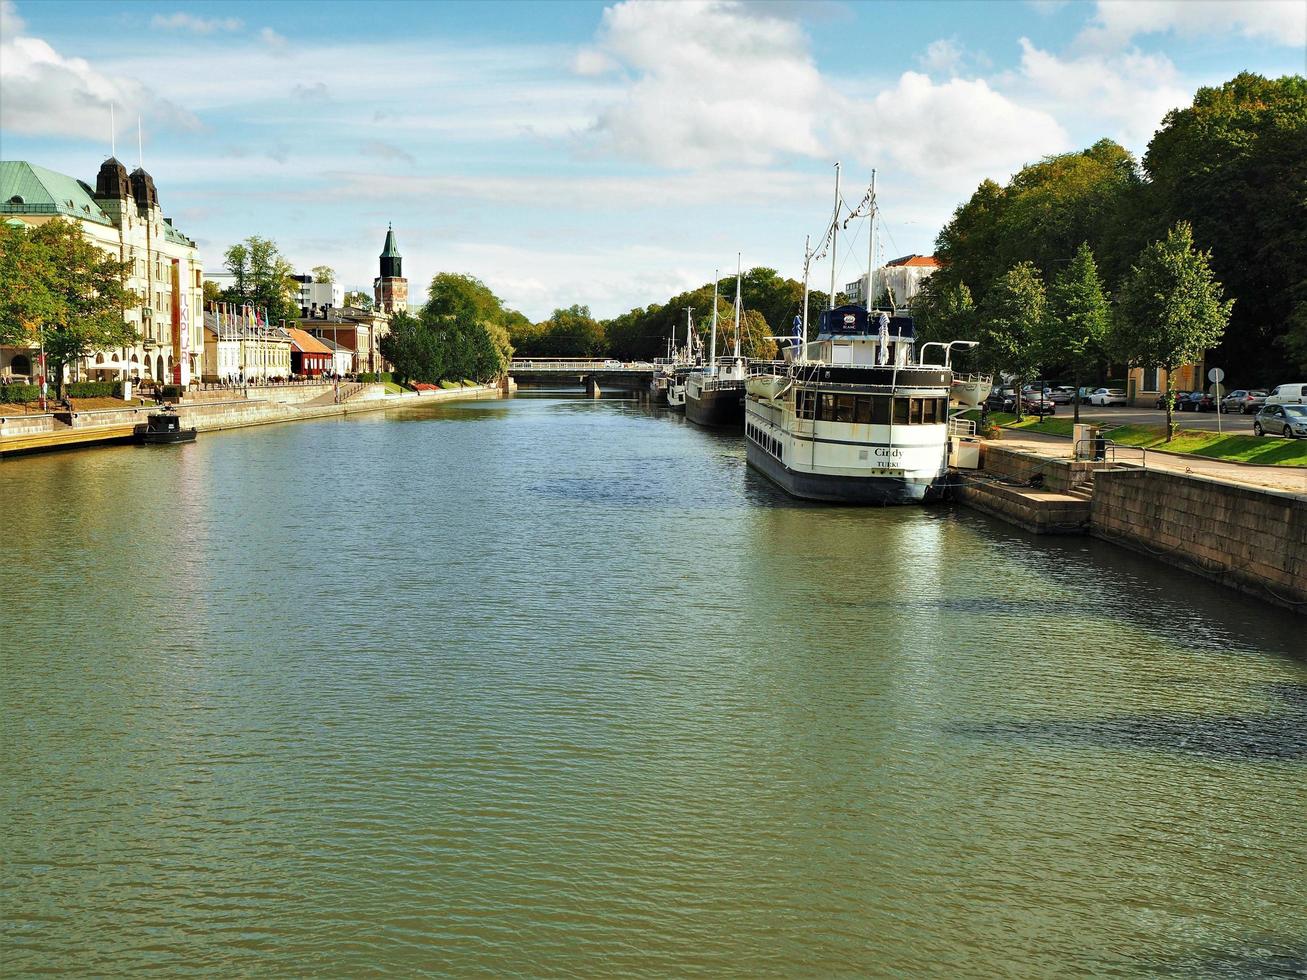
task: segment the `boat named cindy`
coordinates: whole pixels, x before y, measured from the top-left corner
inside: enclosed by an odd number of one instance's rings
[[[914,357],[915,333],[911,317],[845,306],[822,312],[817,340],[790,350],[787,361],[755,363],[746,385],[747,462],[796,497],[826,501],[884,505],[922,502],[938,494],[946,474],[949,441],[948,408],[953,372],[947,364],[917,363]]]

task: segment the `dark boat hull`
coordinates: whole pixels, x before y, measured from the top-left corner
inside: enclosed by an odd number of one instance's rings
[[[169,444],[195,441],[197,434],[197,429],[191,428],[172,431],[166,431],[154,432],[148,431],[136,433],[136,439],[143,444]]]
[[[752,441],[746,442],[746,456],[748,464],[763,474],[792,496],[809,500],[851,504],[881,506],[919,504],[938,497],[937,480],[913,479],[902,477],[852,477],[798,472],[787,467]]]
[[[739,388],[707,389],[701,391],[699,397],[695,398],[687,391],[685,407],[687,418],[691,421],[702,426],[718,428],[735,427],[743,427],[745,390],[742,383]]]

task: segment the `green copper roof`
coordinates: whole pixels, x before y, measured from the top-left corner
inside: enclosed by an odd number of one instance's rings
[[[392,227],[388,225],[388,230],[381,258],[399,258],[400,254],[397,249],[396,241]]]
[[[91,188],[73,178],[23,161],[0,161],[0,214],[57,214],[108,225],[113,223],[93,199]]]

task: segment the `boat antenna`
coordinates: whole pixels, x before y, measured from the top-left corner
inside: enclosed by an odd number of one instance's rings
[[[835,164],[835,199],[831,230],[831,258],[830,291],[828,302],[828,309],[833,310],[835,305],[836,259],[838,255],[837,242],[840,196],[840,164],[837,160]]]
[[[734,324],[735,328],[734,358],[738,361],[740,357],[740,336],[741,304],[741,253],[737,253],[737,284],[735,302]]]
[[[870,326],[870,316],[876,296],[874,288],[875,266],[875,236],[876,214],[875,185],[876,172],[873,168],[871,177],[870,196],[868,258],[868,270],[866,308],[868,315],[868,329]]]
[[[714,269],[714,287],[710,350],[710,374],[716,375],[716,344],[718,317],[718,296],[719,270]]]

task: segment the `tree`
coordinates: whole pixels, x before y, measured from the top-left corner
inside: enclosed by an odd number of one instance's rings
[[[1055,279],[1049,291],[1047,315],[1044,319],[1039,340],[1044,365],[1064,363],[1071,372],[1076,391],[1073,401],[1074,421],[1079,422],[1081,381],[1105,356],[1107,336],[1111,325],[1111,313],[1092,253],[1087,243],[1082,243],[1071,262]]]
[[[407,380],[434,382],[444,379],[474,379],[482,381],[502,376],[512,355],[512,346],[507,330],[501,321],[506,314],[498,300],[484,284],[469,276],[442,273],[433,278],[428,299],[417,318],[401,312],[392,318],[389,335],[382,340],[381,351],[400,377]]]
[[[210,280],[205,279],[202,284],[203,302],[205,307],[222,301],[222,291],[218,284]]]
[[[913,299],[911,309],[919,342],[946,342],[954,340],[975,340],[977,327],[976,311],[969,288],[964,283],[951,281],[936,275],[928,278]]]
[[[1178,219],[1192,224],[1194,240],[1209,251],[1213,273],[1237,301],[1227,332],[1214,354],[1230,375],[1244,378],[1239,385],[1276,381],[1285,353],[1295,357],[1298,369],[1307,371],[1307,167],[1307,78],[1297,74],[1273,80],[1246,71],[1220,86],[1199,88],[1190,106],[1169,112],[1147,148],[1142,164],[1150,180],[1151,222],[1145,242],[1160,237]]]
[[[19,347],[36,347],[41,328],[57,314],[57,301],[51,289],[52,263],[47,249],[29,233],[26,225],[0,224],[0,344]]]
[[[1210,254],[1195,249],[1191,225],[1179,221],[1162,240],[1145,247],[1118,293],[1113,338],[1119,351],[1132,363],[1165,369],[1167,377],[1167,441],[1174,437],[1173,406],[1175,391],[1174,368],[1199,361],[1208,350],[1216,346],[1225,332],[1235,302],[1223,299],[1223,289],[1210,268]]]
[[[240,305],[247,305],[267,310],[270,318],[293,320],[300,314],[296,300],[297,292],[291,265],[280,253],[275,242],[252,235],[243,242],[232,246],[224,254],[224,265],[233,278],[233,284],[222,293],[224,301]]]
[[[373,306],[373,300],[370,295],[362,291],[347,291],[344,296],[344,306],[351,307],[367,310],[371,310]]]
[[[334,284],[336,280],[336,273],[330,266],[324,265],[319,265],[314,267],[311,271],[314,283],[327,284]]]
[[[3,332],[19,342],[31,342],[39,332],[50,364],[49,374],[62,386],[65,368],[96,352],[133,345],[138,337],[133,326],[125,321],[125,311],[141,302],[140,298],[124,286],[132,263],[118,260],[85,238],[78,224],[58,217],[28,231],[10,227],[4,232],[2,265],[5,274],[0,289],[0,317],[6,324]]]
[[[605,353],[607,346],[603,326],[594,319],[588,306],[575,304],[571,307],[556,309],[549,319],[538,325],[540,333],[533,352],[542,356],[565,357],[592,357]]]
[[[980,348],[980,357],[992,367],[996,373],[1006,370],[1014,376],[1016,417],[1019,421],[1023,416],[1021,385],[1037,372],[1040,362],[1040,338],[1046,313],[1046,292],[1038,270],[1031,262],[1023,262],[1013,267],[993,285],[978,311]]]

